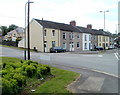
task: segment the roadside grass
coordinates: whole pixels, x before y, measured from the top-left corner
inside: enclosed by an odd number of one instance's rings
[[[70,92],[66,89],[67,85],[68,85],[76,79],[80,74],[70,71],[59,69],[60,68],[51,67],[51,71],[52,75],[51,76],[47,76],[42,80],[38,79],[40,80],[34,78],[30,79],[27,79],[27,84],[23,91],[21,92],[25,93],[23,92],[27,93],[25,92],[30,93],[42,93],[40,94],[45,93],[72,93]],[[16,58],[6,57],[0,57],[0,60],[2,60],[2,62],[7,62],[12,63],[10,62],[15,63],[19,63],[21,61],[25,62],[24,61],[24,60]],[[31,92],[31,89],[34,89],[35,91],[36,92]]]
[[[39,87],[38,88],[35,92],[36,93],[71,93],[66,89],[67,85],[68,85],[76,79],[79,75],[79,74],[74,72],[60,69],[54,67],[50,68],[52,69],[52,74],[55,75],[55,78],[53,78],[50,80],[46,82],[42,85]]]

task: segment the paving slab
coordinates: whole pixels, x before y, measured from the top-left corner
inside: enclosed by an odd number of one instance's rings
[[[82,83],[78,88],[78,89],[88,91],[95,92],[99,92],[101,89],[104,82],[104,78],[98,77],[89,77],[85,80],[86,81]]]

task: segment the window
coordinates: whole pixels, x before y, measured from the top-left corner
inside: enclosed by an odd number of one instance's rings
[[[105,37],[103,37],[103,42],[105,42]]]
[[[46,36],[46,30],[44,30],[44,36]]]
[[[66,49],[66,43],[63,43],[63,44],[62,48],[65,49]]]
[[[66,39],[66,33],[63,33],[63,39]]]
[[[85,35],[85,41],[87,41],[87,35]]]
[[[80,34],[79,35],[78,33],[77,38],[80,38]]]
[[[72,39],[74,38],[74,34],[72,33],[70,33],[69,38]]]
[[[91,41],[91,37],[93,36],[89,35],[89,41]]]
[[[52,47],[55,47],[55,41],[52,41]]]
[[[87,49],[87,43],[85,43],[85,49]]]
[[[77,48],[80,48],[80,44],[81,43],[77,42]]]
[[[106,37],[106,41],[108,41],[108,37]]]
[[[101,37],[99,37],[99,41],[101,42]]]
[[[55,36],[55,30],[52,30],[52,36]]]

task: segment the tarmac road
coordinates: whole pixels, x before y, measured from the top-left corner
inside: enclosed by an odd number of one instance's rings
[[[112,51],[107,51],[106,53],[96,54],[76,54],[64,53],[60,53],[54,54],[56,53],[39,53],[31,52],[31,59],[42,63],[44,64],[48,64],[55,67],[62,68],[62,69],[74,71],[79,73],[82,75],[74,84],[70,86],[70,90],[72,91],[72,90],[76,92],[74,93],[118,93],[118,77],[117,79],[118,73],[118,60],[115,55],[116,51],[116,50]],[[24,51],[4,47],[0,47],[1,50],[2,48],[2,52],[0,52],[1,55],[2,53],[2,56],[16,57],[19,58],[24,59]],[[89,85],[90,86],[98,88],[94,91],[93,89],[96,89],[94,88],[89,89]],[[95,84],[97,85],[92,85],[93,83],[92,82],[94,81],[97,80]],[[85,87],[86,83],[88,88]]]

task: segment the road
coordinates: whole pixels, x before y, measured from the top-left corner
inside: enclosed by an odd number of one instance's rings
[[[72,90],[76,92],[74,93],[118,93],[118,78],[116,77],[118,73],[118,59],[116,56],[116,50],[112,50],[114,51],[107,51],[106,53],[96,54],[80,54],[62,53],[41,53],[31,52],[31,59],[42,63],[48,64],[55,67],[61,68],[63,69],[72,71],[80,73],[83,76],[79,78],[77,82],[70,86],[70,90],[72,91]],[[10,48],[4,47],[0,47],[0,56],[4,56],[13,57],[24,59],[24,51]],[[96,83],[91,83],[94,81],[96,81]],[[85,84],[87,83],[87,88],[86,88]],[[88,88],[89,88],[91,89],[88,90]],[[92,84],[92,89],[91,87]],[[97,88],[96,90],[94,89]]]
[[[50,63],[63,65],[73,67],[88,69],[92,69],[91,70],[100,72],[108,74],[115,76],[118,76],[118,60],[116,56],[116,50],[112,51],[110,51],[105,53],[97,54],[79,54],[63,53],[41,53],[31,52],[31,59],[34,60],[39,61],[43,60],[51,62]],[[10,48],[3,47],[3,49],[1,46],[0,48],[2,48],[2,53],[0,53],[3,56],[15,57],[19,58],[24,59],[24,51],[19,50]]]

